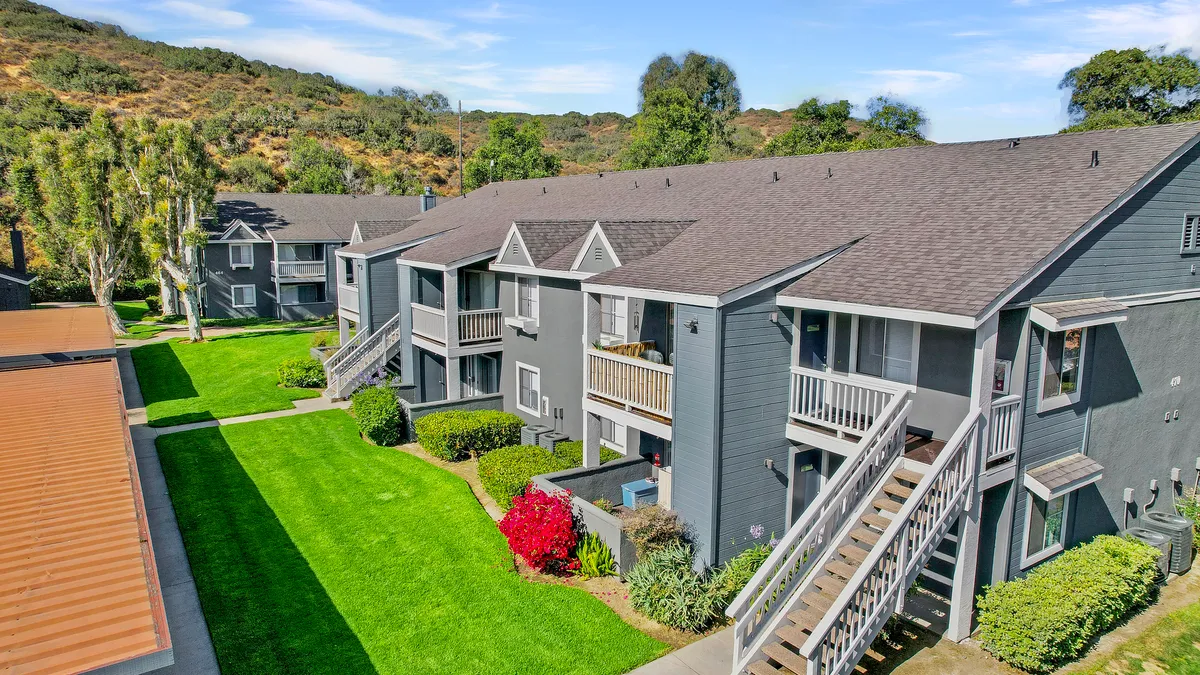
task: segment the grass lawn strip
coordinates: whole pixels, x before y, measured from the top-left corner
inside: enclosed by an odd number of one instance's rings
[[[142,300],[135,300],[133,301],[115,301],[114,304],[117,314],[122,321],[129,322],[141,321],[145,315],[149,310],[146,301]]]
[[[157,427],[289,409],[293,400],[318,397],[320,393],[316,390],[278,387],[276,366],[284,359],[308,356],[311,333],[284,331],[267,333],[242,333],[212,338],[193,345],[181,339],[134,347],[131,353],[145,402],[149,425]]]
[[[151,338],[168,329],[167,327],[144,324],[127,324],[126,329],[128,332],[118,336],[118,338],[123,339],[139,340]]]
[[[363,443],[350,416],[337,410],[166,435],[158,439],[159,454],[223,673],[300,672],[362,673],[622,673],[663,653],[664,645],[637,631],[580,588],[527,582],[516,573],[504,538],[461,479],[404,452]]]
[[[1119,646],[1104,660],[1085,670],[1075,672],[1099,675],[1135,675],[1143,673],[1158,673],[1189,674],[1200,673],[1200,604],[1193,604],[1168,615],[1152,625],[1139,636]]]

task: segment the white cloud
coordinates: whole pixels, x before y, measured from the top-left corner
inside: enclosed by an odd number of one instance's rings
[[[1017,57],[1012,63],[1013,68],[1020,71],[1043,77],[1061,78],[1066,71],[1087,61],[1093,55],[1088,52],[1060,52],[1056,53],[1033,53]]]
[[[1200,3],[1194,1],[1176,0],[1167,0],[1159,3],[1132,3],[1109,8],[1094,8],[1083,11],[1084,21],[1080,22],[1079,32],[1093,41],[1106,47],[1150,46],[1165,44],[1169,50],[1200,48]]]
[[[963,76],[959,73],[943,71],[911,69],[888,69],[869,71],[863,73],[875,78],[869,87],[876,91],[881,91],[901,96],[932,93],[953,87],[963,81]]]
[[[1029,101],[999,102],[957,107],[953,110],[985,118],[1002,119],[1010,119],[1015,118],[1039,120],[1052,119],[1061,111],[1062,102],[1056,99],[1047,99],[1043,98]]]
[[[320,72],[366,85],[369,91],[372,87],[399,85],[415,88],[424,88],[425,84],[417,71],[395,58],[366,54],[340,42],[302,32],[290,31],[264,31],[252,37],[233,39],[218,37],[203,37],[192,40],[195,46],[207,46],[236,51],[245,57],[309,72]]]
[[[224,26],[234,28],[245,27],[253,22],[249,15],[220,7],[202,4],[185,0],[167,0],[157,6],[157,9],[204,23]]]
[[[612,92],[615,88],[617,77],[615,69],[606,64],[572,64],[557,66],[546,66],[527,71],[516,85],[515,91],[560,94],[564,93],[583,94],[600,94]]]
[[[494,43],[506,39],[505,37],[491,33],[479,32],[465,32],[457,36],[460,41],[473,45],[477,49],[485,49]]]
[[[951,37],[956,37],[960,38],[969,37],[986,37],[995,34],[991,31],[977,30],[968,30],[966,31],[962,31],[951,33]]]
[[[499,3],[494,2],[484,7],[460,9],[453,12],[457,16],[472,21],[484,23],[508,19],[517,18],[517,14],[504,10]]]
[[[104,0],[59,0],[53,3],[56,10],[64,14],[89,20],[115,24],[119,25],[128,32],[141,33],[151,32],[160,26],[147,19],[144,14],[125,11]]]
[[[444,48],[452,48],[455,42],[446,35],[451,26],[445,23],[412,17],[386,14],[349,0],[289,0],[291,5],[310,14],[332,20],[348,22],[380,30],[422,38]]]

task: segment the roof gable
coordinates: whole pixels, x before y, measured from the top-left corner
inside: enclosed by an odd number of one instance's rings
[[[501,248],[496,262],[501,264],[528,267],[533,267],[534,264],[526,246],[523,241],[518,226],[514,223],[511,228],[509,234]]]

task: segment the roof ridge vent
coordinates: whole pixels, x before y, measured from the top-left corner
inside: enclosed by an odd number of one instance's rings
[[[668,189],[671,185],[671,183],[669,177],[669,176],[665,179],[666,186]]]
[[[1095,168],[1100,165],[1099,150],[1091,150],[1091,157],[1090,161],[1089,168]]]
[[[779,181],[779,178],[778,171],[773,171],[772,174],[772,183],[775,183]]]
[[[1008,148],[1015,148],[1020,145],[1021,139],[1019,138],[1013,138],[1009,140]]]
[[[832,178],[833,176],[832,168],[828,166],[827,171],[827,178]]]

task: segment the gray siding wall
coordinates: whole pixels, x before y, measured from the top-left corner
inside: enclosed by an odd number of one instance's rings
[[[374,258],[367,261],[370,278],[369,286],[370,290],[369,299],[370,319],[372,331],[377,329],[396,315],[399,310],[399,302],[398,273],[394,255]]]
[[[672,507],[693,530],[699,560],[708,565],[716,559],[716,531],[714,519],[714,503],[717,489],[716,470],[719,362],[718,309],[678,305],[675,318],[676,350],[675,360],[672,468]],[[698,322],[694,332],[684,326],[690,319]]]
[[[235,270],[230,268],[228,242],[210,242],[205,246],[206,290],[206,316],[216,318],[263,317],[271,318],[276,316],[276,303],[274,283],[271,278],[270,265],[274,249],[270,242],[253,242],[253,265],[251,269],[240,268]],[[256,307],[234,308],[232,304],[231,288],[235,285],[256,285]],[[243,240],[235,243],[249,243]]]
[[[23,310],[30,309],[31,305],[30,300],[30,289],[29,285],[23,284],[5,279],[0,279],[0,311],[9,310]]]
[[[790,443],[785,435],[789,392],[792,333],[791,312],[780,312],[775,302],[775,291],[770,289],[722,307],[723,339],[720,349],[720,453],[719,458],[717,550],[716,562],[723,562],[752,544],[765,542],[770,535],[781,536],[787,531],[786,510]],[[762,525],[766,535],[757,542],[750,534],[750,527]],[[677,447],[675,454],[677,465],[685,450]],[[777,311],[779,320],[773,323],[769,317]],[[773,469],[764,466],[767,459],[773,460]],[[680,419],[675,426],[677,434],[681,432]]]
[[[612,259],[604,245],[598,237],[590,240],[591,245],[587,250],[579,266],[579,271],[586,272],[598,273],[612,269],[617,266],[616,261]]]
[[[1035,298],[1040,302],[1105,295],[1109,297],[1183,289],[1200,288],[1200,275],[1191,274],[1191,265],[1200,263],[1200,255],[1180,255],[1181,234],[1185,213],[1200,213],[1200,147],[1193,149],[1053,264],[1018,295],[1014,302],[1024,302]]]
[[[335,252],[341,244],[321,244],[324,248],[323,259],[326,263],[325,292],[326,301],[321,303],[310,303],[302,305],[279,305],[279,318],[286,320],[304,320],[329,316],[335,313],[337,308],[337,268]],[[255,261],[257,267],[257,257]]]
[[[909,421],[909,426],[928,434],[935,439],[948,440],[969,412],[974,352],[974,331],[922,323],[917,368],[917,388]]]
[[[550,397],[550,406],[563,408],[565,418],[562,430],[573,439],[581,439],[583,431],[582,397],[583,393],[583,370],[584,300],[579,281],[542,277],[539,281],[539,323],[537,335],[531,335],[506,327],[503,333],[503,362],[501,367],[500,390],[504,396],[504,409],[520,416],[528,422],[554,426],[553,417],[541,418],[517,409],[516,362],[540,368],[541,395]],[[497,273],[500,295],[500,306],[505,317],[516,316],[516,275]]]

